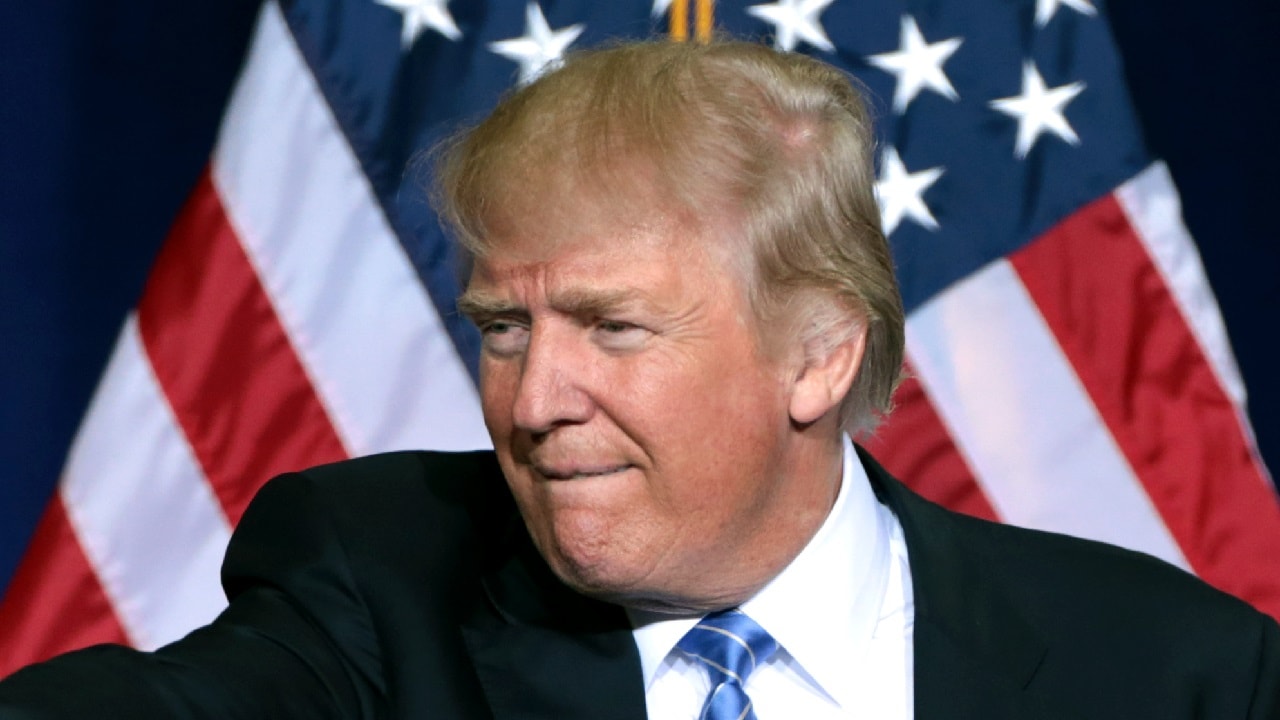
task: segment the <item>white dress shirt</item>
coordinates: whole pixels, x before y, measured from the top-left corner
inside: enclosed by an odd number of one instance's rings
[[[901,527],[893,513],[876,499],[850,441],[845,438],[842,483],[832,511],[812,540],[783,572],[740,608],[780,642],[781,650],[748,678],[746,689],[759,720],[861,718],[910,719],[913,712],[912,644],[914,615],[909,564]],[[673,647],[697,621],[697,617],[681,617],[629,610],[645,678],[647,713],[650,720],[696,720],[711,686],[706,670]]]

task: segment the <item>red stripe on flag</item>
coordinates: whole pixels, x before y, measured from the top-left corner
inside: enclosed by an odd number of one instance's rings
[[[1115,198],[1110,196],[1089,204],[1010,259],[1115,439],[1194,571],[1207,581],[1280,619],[1280,503],[1259,469],[1232,402],[1222,388],[1163,279]]]
[[[27,551],[0,604],[0,678],[27,664],[44,660],[60,653],[100,643],[127,643],[128,639],[82,550],[71,526],[60,497],[55,496],[48,505],[37,527]]]
[[[139,331],[158,380],[203,470],[233,525],[263,481],[276,474],[345,458],[347,454],[228,219],[207,171],[180,213],[153,268],[138,309]]]
[[[998,520],[997,515],[967,463],[961,455],[918,380],[910,376],[900,385],[895,395],[896,409],[871,440],[864,442],[865,447],[897,477],[903,479],[914,491],[931,500],[953,510],[989,520]]]

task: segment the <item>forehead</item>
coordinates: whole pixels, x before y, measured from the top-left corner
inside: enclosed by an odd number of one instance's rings
[[[717,238],[710,238],[661,212],[645,222],[616,222],[593,212],[590,221],[551,230],[545,226],[531,225],[509,234],[495,235],[484,254],[475,259],[467,289],[458,306],[474,319],[509,313],[538,312],[539,308],[577,316],[597,316],[636,312],[653,319],[675,315],[709,304],[727,304],[743,320],[748,313],[745,287],[715,250]]]
[[[492,236],[485,252],[475,258],[467,293],[515,291],[535,288],[560,295],[580,294],[589,290],[594,295],[645,292],[669,285],[681,275],[673,270],[696,267],[706,269],[705,250],[695,234],[678,232],[679,225],[661,217],[647,222],[610,222],[602,217],[593,217],[579,222],[549,225],[532,222]]]
[[[616,249],[652,251],[656,249],[675,254],[712,250],[719,243],[723,221],[717,213],[696,210],[669,191],[647,163],[617,161],[610,167],[587,169],[567,162],[545,168],[539,173],[518,173],[506,179],[493,194],[493,201],[483,219],[484,234],[474,260],[492,265],[514,262],[529,263],[552,258],[600,256]]]
[[[497,162],[482,192],[488,199],[480,218],[487,244],[542,229],[562,237],[583,231],[616,233],[628,228],[693,219],[694,215],[678,195],[672,192],[652,162],[631,153],[587,158],[576,152],[567,152],[560,156],[530,155],[510,163]]]
[[[478,292],[511,292],[533,283],[556,283],[541,289],[565,292],[571,280],[575,290],[592,287],[597,294],[625,288],[634,294],[646,290],[675,289],[673,283],[686,282],[691,270],[723,276],[737,270],[736,278],[747,278],[747,264],[733,250],[734,213],[712,210],[706,203],[695,209],[695,199],[678,197],[653,164],[624,153],[593,168],[562,158],[535,169],[526,168],[498,182],[482,224],[485,234],[475,251],[466,295],[475,300]]]

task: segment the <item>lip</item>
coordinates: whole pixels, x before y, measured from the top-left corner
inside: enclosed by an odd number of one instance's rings
[[[630,463],[606,464],[571,465],[556,466],[533,464],[532,468],[537,474],[545,479],[557,481],[587,479],[612,476],[621,473],[633,467]]]

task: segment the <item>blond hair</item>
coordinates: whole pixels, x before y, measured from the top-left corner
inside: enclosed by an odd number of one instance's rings
[[[812,356],[823,354],[865,329],[867,336],[861,369],[841,407],[841,425],[851,433],[869,432],[889,410],[903,360],[904,322],[901,300],[874,196],[872,122],[847,75],[816,60],[747,42],[719,40],[704,44],[655,41],[621,44],[571,55],[562,66],[506,96],[484,121],[451,137],[436,149],[434,200],[438,212],[469,254],[487,253],[488,224],[496,215],[545,205],[545,193],[589,190],[621,211],[656,202],[683,210],[689,217],[733,217],[734,235],[744,246],[733,255],[742,266],[752,307],[763,328],[777,329]],[[570,185],[555,185],[551,169],[571,177]]]

